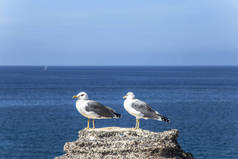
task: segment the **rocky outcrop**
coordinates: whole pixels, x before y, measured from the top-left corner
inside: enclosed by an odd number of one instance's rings
[[[178,130],[175,129],[167,131],[161,132],[152,132],[147,130],[139,129],[128,128],[110,127],[106,127],[108,128],[103,128],[83,130],[79,131],[79,137],[76,141],[72,142],[67,142],[64,146],[64,151],[67,153],[54,159],[102,159],[140,159],[166,159],[170,158],[179,159],[193,159],[192,153],[187,153],[182,150],[177,141],[178,134]]]

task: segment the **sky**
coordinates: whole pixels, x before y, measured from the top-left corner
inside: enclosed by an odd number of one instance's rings
[[[87,65],[238,65],[238,0],[137,0],[57,0],[0,0],[0,65],[80,65],[78,66]]]

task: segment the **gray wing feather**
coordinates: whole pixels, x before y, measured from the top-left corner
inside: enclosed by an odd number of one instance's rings
[[[148,104],[142,101],[137,99],[138,100],[134,100],[136,101],[132,103],[132,107],[137,111],[138,111],[142,113],[144,118],[148,118],[155,119],[167,122],[169,122],[169,119],[166,117],[160,114],[156,111],[151,108]]]
[[[105,106],[102,104],[98,102],[94,101],[90,101],[89,103],[88,101],[88,104],[85,109],[87,109],[85,110],[89,112],[91,111],[95,112],[99,117],[105,117],[109,118],[120,117],[120,114],[117,114],[112,108]]]
[[[137,111],[141,112],[144,116],[144,118],[156,118],[158,117],[158,113],[151,108],[148,104],[140,100],[134,100],[136,101],[132,103],[132,108],[133,108]]]

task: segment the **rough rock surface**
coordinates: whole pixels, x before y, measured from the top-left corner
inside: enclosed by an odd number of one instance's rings
[[[187,153],[182,150],[177,141],[178,134],[178,130],[175,129],[167,131],[161,132],[152,132],[147,130],[139,129],[136,130],[132,128],[106,127],[108,128],[103,128],[83,130],[79,131],[79,138],[73,142],[69,142],[65,143],[64,148],[65,154],[54,159],[58,159],[115,159],[147,159],[166,159],[170,158],[179,159],[193,159],[192,153]]]

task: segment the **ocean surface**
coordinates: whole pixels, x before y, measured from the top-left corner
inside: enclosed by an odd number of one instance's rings
[[[0,69],[0,159],[50,159],[63,154],[63,147],[65,142],[76,140],[78,131],[86,126],[87,120],[76,111],[75,104],[75,100],[71,97],[80,91],[84,91],[88,93],[90,99],[96,100],[113,108],[122,115],[122,119],[102,120],[96,120],[96,127],[114,126],[127,127],[135,127],[135,119],[124,110],[122,97],[129,91],[133,91],[137,97],[149,103],[153,108],[166,116],[171,120],[170,124],[152,120],[141,120],[140,124],[141,128],[153,131],[162,131],[170,129],[179,129],[180,134],[178,139],[180,144],[184,150],[192,153],[196,159],[238,159],[238,67],[92,67],[63,67],[49,66],[46,71],[43,67],[33,67],[1,66]]]

